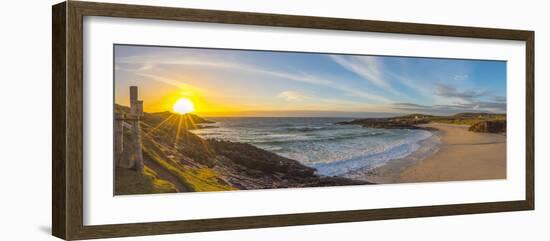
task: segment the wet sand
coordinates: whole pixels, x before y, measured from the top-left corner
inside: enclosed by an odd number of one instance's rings
[[[370,171],[367,180],[378,183],[399,183],[422,182],[445,181],[477,180],[490,179],[506,179],[506,136],[502,134],[478,133],[468,131],[468,126],[460,125],[433,123],[429,123],[421,126],[434,128],[438,130],[434,136],[430,141],[440,141],[439,150],[424,150],[420,148],[416,152],[405,158],[392,161],[386,165]]]

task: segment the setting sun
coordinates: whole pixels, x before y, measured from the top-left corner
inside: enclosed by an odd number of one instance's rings
[[[185,98],[179,98],[173,106],[173,111],[180,114],[186,114],[194,111],[194,106],[192,102],[189,99]]]

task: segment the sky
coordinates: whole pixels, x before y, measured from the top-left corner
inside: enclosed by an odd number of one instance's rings
[[[317,53],[261,51],[170,47],[115,45],[115,103],[129,106],[129,86],[138,85],[140,98],[144,103],[144,111],[149,112],[171,111],[174,103],[181,98],[187,98],[195,105],[195,113],[206,116],[319,116],[332,117],[385,116],[412,113],[447,115],[463,112],[481,112],[506,113],[506,61],[470,60],[389,56],[352,55]]]

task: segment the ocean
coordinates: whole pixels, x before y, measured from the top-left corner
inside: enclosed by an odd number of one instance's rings
[[[431,132],[424,130],[392,129],[380,129],[366,128],[356,125],[336,125],[337,122],[353,120],[350,118],[321,118],[309,117],[305,118],[291,117],[210,117],[206,119],[217,122],[212,124],[206,124],[207,128],[192,131],[196,134],[207,139],[219,139],[237,142],[249,143],[259,148],[270,151],[285,157],[299,161],[303,164],[317,169],[317,174],[328,176],[342,176],[349,172],[361,169],[366,170],[381,166],[392,160],[402,158],[416,151],[420,146],[420,142],[432,136]]]

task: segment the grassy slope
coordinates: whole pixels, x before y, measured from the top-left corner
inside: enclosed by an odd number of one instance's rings
[[[118,168],[114,171],[116,172],[115,179],[115,192],[117,195],[132,194],[166,193],[171,193],[177,191],[174,185],[171,183],[159,178],[155,172],[150,169],[146,167],[143,173],[138,173],[132,170],[122,168]]]
[[[498,114],[476,113],[461,113],[449,117],[439,116],[435,116],[430,118],[431,121],[441,123],[467,125],[471,126],[481,121],[497,121],[506,120],[506,114]]]
[[[194,115],[188,115],[179,122],[179,116],[169,117],[173,114],[169,112],[163,112],[159,113],[145,113],[142,119],[142,146],[144,158],[157,164],[156,167],[160,167],[176,179],[163,176],[160,172],[155,172],[153,167],[148,167],[146,163],[144,173],[140,174],[127,170],[123,170],[117,173],[117,185],[116,194],[123,194],[157,193],[174,192],[178,191],[177,186],[185,186],[186,191],[216,191],[233,190],[234,188],[217,177],[216,172],[211,168],[193,160],[193,153],[183,153],[179,147],[170,144],[176,137],[176,129],[179,124],[182,129],[179,138],[194,136],[193,134],[188,132],[187,129],[194,129],[198,123],[208,123],[210,122]],[[129,113],[129,108],[117,105],[116,111],[120,113]],[[169,119],[158,128],[154,129],[165,119]],[[192,151],[197,148],[186,148],[187,152]],[[188,144],[190,140],[184,141],[179,142]],[[191,140],[195,143],[201,138]],[[155,131],[151,134],[147,134],[153,129]],[[187,165],[190,161],[194,165]]]
[[[184,185],[191,191],[213,191],[232,190],[234,188],[225,183],[221,180],[217,178],[215,171],[205,166],[195,166],[185,165],[169,157],[165,153],[164,149],[169,148],[158,143],[152,139],[144,138],[143,150],[145,155],[153,161],[178,178],[180,182]]]

